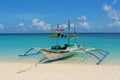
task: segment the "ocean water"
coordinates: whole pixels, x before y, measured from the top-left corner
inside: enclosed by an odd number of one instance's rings
[[[51,46],[55,45],[56,41],[57,40],[49,38],[49,37],[50,34],[0,34],[0,61],[3,62],[36,62],[40,59],[40,55],[31,56],[25,57],[20,57],[17,55],[22,54],[23,54],[29,49],[33,47],[46,48],[50,47]],[[102,64],[109,64],[120,65],[120,34],[118,33],[82,33],[77,35],[80,37],[77,39],[77,43],[81,46],[85,47],[89,47],[101,49],[106,51],[111,52]],[[95,64],[98,60],[95,58],[87,54],[81,53],[79,53],[70,58],[63,60],[57,62],[61,62],[76,63],[89,64]],[[59,44],[63,44],[67,42],[67,40],[65,39],[60,39],[59,42]],[[71,40],[72,43],[75,40]]]

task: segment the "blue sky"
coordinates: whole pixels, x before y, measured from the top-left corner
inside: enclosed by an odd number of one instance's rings
[[[93,32],[120,32],[120,0],[0,0],[0,33],[42,33],[51,32],[51,29],[55,28],[57,23],[59,23],[61,28],[66,28],[68,20],[70,19],[71,23],[71,27],[75,26],[78,33],[79,32],[88,32],[86,33]]]

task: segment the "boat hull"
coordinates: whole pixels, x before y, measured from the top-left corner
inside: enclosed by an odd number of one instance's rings
[[[61,58],[71,56],[75,55],[74,54],[74,52],[65,51],[55,52],[50,52],[52,51],[45,49],[43,49],[41,50],[44,55],[45,55],[48,60],[52,60]]]

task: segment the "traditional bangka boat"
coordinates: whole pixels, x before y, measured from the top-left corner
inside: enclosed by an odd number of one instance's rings
[[[63,34],[64,30],[59,28],[59,24],[58,23],[57,28],[52,30],[54,33],[55,34],[50,35],[49,38],[56,38],[56,45],[54,46],[49,47],[51,48],[32,48],[28,50],[25,54],[21,55],[18,56],[27,56],[39,54],[41,51],[42,55],[42,58],[38,61],[43,62],[54,60],[61,59],[67,57],[72,56],[77,53],[83,52],[91,55],[98,59],[97,64],[99,64],[106,58],[109,53],[109,52],[102,50],[94,48],[86,48],[82,47],[79,45],[77,45],[76,40],[76,38],[78,38],[77,34],[76,36],[75,27],[74,30],[73,34],[70,33],[70,27],[71,29],[70,25],[70,21],[68,21],[68,25],[67,30],[68,28],[67,34]],[[67,40],[67,44],[66,42],[62,48],[61,44],[60,46],[58,40],[60,38],[65,38],[63,37],[67,38],[68,42]],[[27,54],[31,51],[33,50],[37,50],[37,53],[31,54]],[[97,56],[96,54],[92,53],[92,51],[96,52],[101,55],[103,56],[101,57]],[[71,44],[70,40],[73,39],[75,40],[73,44]]]

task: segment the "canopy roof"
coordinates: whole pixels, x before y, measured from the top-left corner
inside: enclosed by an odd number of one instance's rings
[[[64,29],[53,29],[52,31],[56,33],[59,33],[64,32]]]
[[[55,38],[62,37],[60,38],[67,37],[65,34],[60,33],[57,33],[50,35],[49,38]]]

